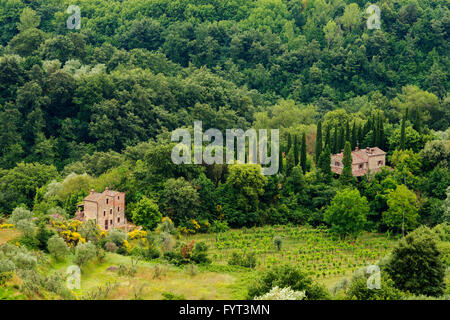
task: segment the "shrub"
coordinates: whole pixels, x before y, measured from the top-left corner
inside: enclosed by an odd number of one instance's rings
[[[40,223],[37,230],[36,235],[37,245],[40,250],[47,251],[48,253],[48,249],[47,245],[49,240],[52,236],[54,234],[53,231],[47,229],[45,224],[44,223]]]
[[[81,267],[83,266],[90,261],[94,259],[97,255],[97,248],[93,243],[89,242],[85,243],[79,243],[76,248],[75,251],[74,263]]]
[[[79,227],[79,232],[82,237],[87,241],[92,241],[90,242],[97,243],[99,240],[101,231],[99,226],[98,225],[95,220],[89,220],[83,224]]]
[[[208,246],[203,242],[198,242],[195,246],[193,251],[192,253],[191,260],[197,264],[209,264],[212,262],[211,261],[208,257],[207,250],[208,252]]]
[[[161,247],[163,251],[163,252],[167,252],[173,250],[175,243],[175,241],[173,237],[170,233],[164,232],[159,235],[159,239]]]
[[[116,229],[112,229],[114,230],[109,231],[105,239],[106,242],[112,242],[118,247],[122,247],[125,239],[125,234],[122,230]]]
[[[427,227],[423,226],[410,233],[404,238],[400,240],[397,246],[393,250],[390,261],[386,264],[386,270],[394,282],[396,287],[403,291],[408,291],[414,294],[420,295],[438,296],[444,294],[445,284],[444,280],[445,272],[445,267],[441,260],[441,254],[437,246],[436,235]]]
[[[164,292],[163,294],[162,292],[163,300],[186,300],[185,296],[183,295],[179,295],[169,292]]]
[[[267,293],[262,296],[258,297],[255,297],[254,300],[303,300],[305,297],[305,292],[303,291],[295,291],[288,287],[286,288],[280,288],[277,285],[273,288]]]
[[[348,288],[346,292],[346,298],[353,300],[398,300],[403,298],[404,294],[400,289],[395,288],[394,283],[384,271],[381,275],[381,288],[377,289],[369,289],[367,283],[368,275],[363,268],[363,272],[359,272],[354,274]]]
[[[275,238],[274,236],[273,242],[275,246],[276,246],[278,251],[280,251],[282,246],[282,238],[280,236],[276,236]]]
[[[25,238],[34,238],[35,226],[33,222],[34,221],[22,219],[24,220],[19,220],[16,224],[17,229],[22,232]]]
[[[146,250],[145,258],[150,259],[155,259],[159,258],[161,254],[159,250],[156,248],[152,246]]]
[[[19,252],[14,259],[14,262],[17,268],[20,269],[26,270],[30,270],[35,268],[37,264],[37,258],[31,254],[27,252]]]
[[[214,221],[210,226],[208,230],[208,232],[213,233],[217,233],[226,232],[230,230],[230,229],[227,222],[225,221]]]
[[[233,265],[240,266],[248,268],[255,268],[257,264],[257,260],[256,255],[254,252],[244,253],[233,252],[228,262],[229,265]]]
[[[288,265],[278,265],[262,273],[248,288],[248,298],[251,299],[261,296],[271,291],[272,288],[276,286],[283,288],[289,287],[295,291],[304,291],[308,300],[314,300],[329,299],[330,295],[326,288],[320,285],[313,283],[313,280],[303,271],[296,267]]]
[[[60,236],[56,235],[54,235],[49,239],[47,244],[48,250],[52,256],[56,258],[57,260],[61,260],[65,258],[69,252],[69,248],[65,242]]]
[[[13,272],[15,269],[16,268],[14,263],[9,259],[5,257],[2,258],[0,255],[0,273],[2,273]]]
[[[12,213],[8,221],[13,224],[16,225],[19,221],[24,220],[31,221],[33,217],[33,213],[25,208],[21,207],[17,207]]]
[[[114,242],[107,242],[105,245],[105,249],[109,252],[113,252],[113,253],[117,251],[118,249],[118,248]]]

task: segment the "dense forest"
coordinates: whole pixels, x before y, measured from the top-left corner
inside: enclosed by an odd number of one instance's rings
[[[264,224],[273,221],[323,223],[322,213],[341,185],[330,183],[331,175],[320,175],[319,156],[327,144],[331,153],[339,152],[348,140],[353,147],[378,146],[388,152],[390,163],[396,170],[392,172],[385,171],[374,179],[363,178],[357,187],[370,203],[370,229],[380,229],[381,215],[387,208],[387,194],[395,185],[404,184],[419,196],[422,219],[432,224],[440,222],[449,179],[448,123],[450,116],[448,89],[450,13],[448,3],[436,1],[380,1],[381,30],[368,30],[365,24],[368,1],[243,1],[77,1],[81,11],[81,29],[69,30],[66,25],[68,1],[30,1],[6,0],[1,2],[0,93],[0,212],[8,214],[21,203],[43,214],[56,205],[72,216],[77,204],[94,185],[98,189],[108,186],[127,192],[129,219],[136,204],[146,199],[156,201],[163,210],[170,209],[177,224],[193,219],[213,221],[220,217],[233,226]],[[170,163],[170,132],[179,127],[192,127],[194,120],[202,120],[204,128],[257,128],[280,129],[283,155],[281,175],[267,178],[259,175],[250,167],[213,165],[179,167]],[[303,171],[293,169],[299,163]]]
[[[26,247],[50,250],[49,231],[40,223],[57,214],[67,219],[73,218],[78,206],[92,189],[101,192],[107,187],[126,193],[126,215],[129,221],[150,233],[187,235],[225,232],[231,229],[282,225],[326,230],[341,239],[355,238],[363,232],[381,233],[397,237],[412,232],[394,253],[403,260],[401,248],[420,240],[434,243],[427,227],[443,231],[442,240],[448,241],[448,223],[450,219],[450,57],[450,2],[430,0],[380,0],[375,2],[381,13],[380,30],[366,27],[368,0],[0,0],[0,222],[6,219],[32,240],[21,240]],[[172,148],[171,133],[180,127],[193,131],[194,121],[202,121],[203,129],[280,129],[279,174],[264,177],[258,164],[203,164],[176,165],[171,160]],[[402,290],[419,295],[440,296],[445,293],[444,264],[449,265],[450,253],[446,252],[433,269],[438,276],[411,284],[402,266],[393,264],[387,267],[396,287],[388,286],[377,298],[399,298]],[[352,174],[351,149],[378,147],[386,152],[386,166],[377,173],[356,178]],[[207,248],[180,244],[181,257],[168,252],[168,259],[205,262]],[[330,170],[331,155],[342,151],[344,168],[340,177]],[[67,8],[73,5],[80,7],[80,28],[68,28],[74,13]],[[306,298],[325,298],[328,294],[312,285],[306,292]],[[65,239],[70,248],[90,237],[81,232],[76,239]],[[255,286],[248,293],[251,299],[269,292]],[[235,256],[229,263],[254,265]],[[122,240],[112,239],[108,248],[115,246],[125,246]],[[77,231],[78,225],[60,224],[60,228]],[[194,252],[190,260],[182,260],[185,250]],[[156,256],[149,235],[148,254]],[[266,279],[283,275],[286,270],[280,269]],[[274,242],[281,251],[281,239]],[[433,251],[431,260],[440,255]],[[39,224],[36,236],[31,235]]]

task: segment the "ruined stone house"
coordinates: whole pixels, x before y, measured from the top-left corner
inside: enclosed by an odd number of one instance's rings
[[[78,211],[76,215],[76,218],[82,221],[95,220],[102,230],[110,230],[114,228],[123,228],[125,225],[125,193],[111,190],[107,187],[104,192],[98,193],[91,190],[90,194],[86,197],[84,199],[82,204],[78,206]]]

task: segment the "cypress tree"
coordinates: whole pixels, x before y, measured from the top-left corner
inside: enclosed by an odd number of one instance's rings
[[[283,155],[282,148],[280,147],[278,148],[279,154],[279,173],[282,174],[284,169],[283,166]]]
[[[286,156],[291,148],[292,143],[291,138],[290,132],[289,134],[288,132],[287,150],[284,152],[286,152]]]
[[[332,174],[333,174],[331,170],[331,155],[330,150],[328,146],[325,146],[325,148],[321,154],[319,158],[319,171],[324,182],[325,181],[326,182],[331,180]]]
[[[406,122],[407,110],[404,117],[402,120],[401,126],[400,141],[400,150],[405,150],[405,130]]]
[[[357,144],[357,140],[358,140],[357,134],[356,121],[354,121],[352,130],[351,143],[352,150],[354,150]]]
[[[351,137],[350,130],[349,121],[346,122],[345,133],[345,141],[351,141]]]
[[[357,145],[358,143],[360,147],[362,144],[362,142],[364,138],[363,132],[363,128],[364,127],[360,126],[358,132],[358,138]]]
[[[419,133],[421,133],[421,119],[420,112],[418,111],[416,111],[415,118],[415,120],[413,128]]]
[[[322,151],[322,123],[319,119],[319,121],[317,125],[316,144],[316,155],[315,160],[317,165],[319,158],[320,154]]]
[[[293,148],[294,158],[295,166],[297,166],[299,161],[299,155],[298,142],[297,135],[295,135],[294,138],[294,143]]]
[[[335,154],[338,152],[339,145],[338,138],[338,128],[336,127],[334,131],[333,142],[333,144],[332,153]]]
[[[291,147],[286,157],[286,170],[287,176],[290,176],[291,173],[293,168],[295,167],[294,150],[294,149],[295,148]]]
[[[383,120],[382,116],[380,116],[379,129],[379,149],[380,147],[383,151],[385,148],[385,138],[384,129]]]
[[[340,128],[339,141],[339,147],[337,152],[339,152],[344,148],[345,144],[345,137],[344,128],[342,127]]]
[[[341,174],[340,179],[340,181],[344,184],[349,184],[353,181],[352,168],[352,155],[351,146],[348,140],[345,144],[343,156],[343,163],[344,167]]]
[[[329,147],[330,149],[331,147],[330,134],[331,128],[330,130],[330,126],[327,126],[326,131],[325,141],[324,145]]]
[[[306,161],[307,157],[306,144],[306,135],[307,134],[303,133],[302,138],[301,153],[300,158],[301,156],[300,163],[304,174],[305,172],[306,174]]]
[[[375,116],[373,117],[372,126],[372,130],[371,147],[375,146],[377,143],[377,134],[378,136],[377,129],[377,121],[375,120]]]

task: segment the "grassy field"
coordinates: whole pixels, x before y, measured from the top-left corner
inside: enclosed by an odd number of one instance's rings
[[[168,264],[162,258],[151,261],[139,261],[137,273],[133,276],[119,275],[117,270],[108,270],[111,266],[132,265],[132,257],[111,253],[107,253],[103,261],[91,263],[82,268],[81,290],[74,290],[79,298],[114,299],[163,299],[163,294],[168,292],[189,299],[199,300],[206,299],[245,299],[248,285],[255,277],[257,272],[275,264],[284,263],[299,265],[313,276],[315,280],[331,289],[333,285],[345,276],[349,276],[358,268],[372,264],[389,253],[396,241],[388,238],[383,234],[363,234],[356,240],[336,240],[323,229],[314,229],[310,227],[293,227],[281,226],[234,230],[220,234],[200,234],[182,237],[183,241],[207,242],[212,265],[199,266],[196,272],[190,272],[187,267],[178,267]],[[228,260],[233,251],[238,252],[255,252],[258,260],[256,268],[252,269],[228,265]],[[64,272],[71,263],[72,257],[63,262],[55,262],[51,257],[44,273],[59,271]],[[17,237],[17,232],[10,230],[0,230],[0,243]],[[280,251],[273,242],[275,235],[283,239]]]
[[[213,262],[208,266],[200,266],[197,274],[193,275],[184,268],[166,264],[160,259],[150,262],[141,261],[138,266],[138,272],[134,277],[120,276],[106,269],[111,266],[131,265],[131,258],[108,253],[103,263],[92,264],[84,268],[82,276],[82,290],[77,291],[80,297],[108,283],[117,283],[114,289],[107,299],[128,299],[132,298],[153,299],[161,299],[164,291],[183,296],[187,299],[246,299],[246,287],[255,277],[257,272],[278,263],[287,263],[300,265],[312,275],[316,280],[330,288],[344,276],[350,276],[356,269],[373,263],[389,253],[395,241],[378,234],[364,234],[355,241],[343,241],[332,237],[323,229],[315,229],[308,227],[293,227],[281,226],[234,230],[220,234],[199,234],[192,236],[183,236],[182,241],[207,242],[209,249],[209,255]],[[256,269],[250,269],[228,265],[228,260],[233,252],[254,251],[259,259]],[[273,241],[274,236],[282,237],[282,246],[279,252]],[[56,269],[64,270],[70,263],[55,266]],[[158,271],[162,274],[156,278]]]

